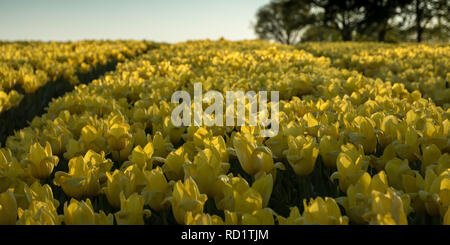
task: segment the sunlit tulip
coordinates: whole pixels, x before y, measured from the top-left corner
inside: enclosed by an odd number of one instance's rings
[[[17,222],[18,225],[60,225],[63,219],[63,215],[58,215],[56,208],[52,202],[33,201],[30,205],[29,208],[24,210],[20,208],[18,210],[18,216],[19,218]]]
[[[96,196],[100,190],[101,184],[106,178],[106,174],[111,168],[113,164],[111,160],[105,158],[105,153],[99,154],[90,150],[83,156],[85,157],[80,156],[71,159],[68,164],[69,169],[68,173],[59,171],[55,173],[54,183],[58,186],[61,186],[63,190],[68,196],[78,198],[85,196]]]
[[[369,219],[369,224],[380,225],[407,225],[407,214],[405,214],[402,199],[390,189],[388,189],[386,194],[376,191],[372,192],[372,200],[371,211],[365,214],[366,219]]]
[[[262,171],[266,172],[271,171],[274,165],[271,152],[267,147],[261,146],[257,146],[255,141],[249,136],[238,133],[233,136],[233,146],[239,161],[243,170],[250,175],[254,175]]]
[[[191,212],[187,212],[186,215],[185,220],[185,224],[188,225],[224,225],[224,222],[221,217],[220,217],[216,215],[211,215],[202,213],[198,213],[194,216]]]
[[[175,185],[173,189],[172,197],[170,201],[171,202],[173,214],[178,224],[184,224],[185,216],[188,211],[192,212],[192,216],[203,212],[203,206],[207,199],[207,196],[204,194],[200,194],[198,187],[194,180],[191,178],[187,178],[184,182],[178,181]]]
[[[127,198],[126,198],[122,191],[120,194],[120,211],[114,214],[116,221],[118,225],[144,225],[144,217],[148,218],[151,214],[151,211],[143,208],[144,206],[144,198],[136,193],[134,193]]]
[[[394,158],[386,163],[385,170],[388,177],[389,182],[394,188],[399,189],[403,189],[403,186],[402,179],[404,175],[409,175],[413,177],[414,173],[410,168],[407,159],[403,160],[403,161],[397,158]]]
[[[214,187],[217,180],[218,176],[226,174],[230,166],[228,163],[221,162],[221,158],[220,153],[216,150],[206,149],[199,152],[195,158],[193,163],[185,164],[184,167],[185,179],[192,177],[197,184],[201,193],[204,193],[211,197],[215,196],[216,191]]]
[[[279,224],[282,225],[299,225],[303,224],[304,220],[298,208],[298,207],[295,206],[290,208],[290,212],[288,217],[286,218],[278,215],[277,218]]]
[[[447,210],[443,219],[443,225],[450,225],[450,206]]]
[[[274,182],[271,174],[266,175],[265,172],[263,175],[258,177],[259,178],[255,180],[252,185],[252,188],[260,193],[263,199],[262,207],[267,207],[268,204],[272,193]]]
[[[338,156],[337,161],[337,171],[329,178],[332,180],[339,179],[339,186],[342,191],[346,191],[349,185],[356,182],[365,172],[368,166],[368,159],[364,155],[362,148],[357,149],[354,145],[349,144],[341,147],[342,151]]]
[[[69,225],[113,225],[113,218],[112,214],[107,215],[101,210],[99,214],[95,213],[90,200],[88,199],[85,201],[78,201],[72,198],[69,205],[67,205],[67,201],[64,205],[64,224]]]
[[[265,209],[260,209],[256,210],[251,213],[247,213],[242,216],[242,224],[245,225],[274,225],[274,221],[273,212],[272,210],[268,208],[263,208]]]
[[[44,179],[50,176],[53,171],[54,167],[58,164],[59,160],[58,156],[53,156],[51,146],[47,141],[45,148],[44,148],[38,143],[33,144],[30,149],[30,153],[26,161],[29,165],[32,176],[38,179]]]
[[[119,151],[123,149],[127,146],[129,141],[131,137],[131,134],[129,133],[130,127],[128,124],[122,123],[117,123],[113,125],[112,125],[110,129],[108,130],[106,138],[107,138],[109,146],[110,146],[112,150],[117,151]]]
[[[16,223],[17,217],[17,205],[16,200],[13,193],[9,190],[8,191],[1,193],[0,194],[0,225],[13,225]]]
[[[319,197],[315,199],[310,199],[308,206],[306,200],[302,201],[305,208],[302,221],[300,221],[301,224],[318,225],[348,225],[348,217],[342,216],[339,208],[334,199],[327,197],[323,198]]]
[[[184,164],[188,162],[189,162],[188,154],[187,153],[184,147],[181,147],[176,150],[169,153],[169,154],[165,160],[164,164],[162,167],[164,172],[169,180],[179,180],[183,179],[184,175]]]
[[[319,152],[323,161],[323,162],[327,167],[332,168],[336,168],[336,163],[337,157],[339,154],[341,145],[343,144],[342,139],[338,141],[334,138],[330,136],[324,136],[320,138],[319,148]]]
[[[115,170],[112,174],[108,172],[106,174],[107,178],[106,187],[103,188],[103,192],[104,192],[107,198],[109,203],[115,208],[119,208],[121,200],[120,197],[122,193],[126,198],[133,193],[133,186],[130,179],[124,173],[119,170]]]
[[[151,158],[153,154],[153,145],[150,141],[143,149],[141,146],[136,146],[133,150],[129,158],[131,163],[136,164],[139,168],[144,169],[149,168],[147,169],[152,169],[152,160]]]
[[[161,211],[167,208],[170,203],[164,200],[171,195],[171,191],[170,186],[167,181],[161,168],[157,167],[149,171],[144,171],[145,177],[147,182],[146,185],[142,191],[142,195],[144,198],[145,204],[149,204],[152,209],[157,211]]]
[[[292,135],[288,139],[289,148],[286,152],[286,156],[290,165],[294,170],[295,173],[300,176],[305,176],[310,174],[313,170],[319,153],[319,149],[317,144],[313,138],[308,136],[309,137],[297,136],[295,139]]]
[[[218,209],[223,210],[228,210],[232,212],[235,212],[239,215],[246,213],[250,213],[263,207],[263,198],[261,194],[256,190],[250,187],[246,180],[241,177],[232,177],[224,176],[219,182],[217,186],[220,190],[220,193],[215,198],[216,205]],[[256,188],[261,188],[258,183]],[[266,192],[270,189],[265,189]],[[267,195],[267,192],[263,193]]]

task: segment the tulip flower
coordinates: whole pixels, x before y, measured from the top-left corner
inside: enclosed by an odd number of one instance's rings
[[[289,163],[294,170],[295,173],[300,176],[304,176],[309,175],[313,171],[319,151],[317,144],[313,138],[308,136],[307,137],[299,136],[296,137],[290,136],[288,140],[289,149],[285,152]]]
[[[339,186],[341,190],[345,192],[347,190],[348,186],[356,182],[365,172],[368,166],[368,161],[363,152],[361,146],[358,150],[354,145],[349,144],[341,146],[342,152],[338,155],[337,162],[337,172],[334,172],[330,178],[332,180],[339,179]]]
[[[369,201],[371,198],[371,193],[375,190],[379,192],[384,193],[388,187],[388,182],[387,177],[384,171],[382,171],[375,175],[372,179],[368,173],[364,173],[355,183],[350,185],[347,189],[347,197],[338,198],[337,201],[345,208],[346,212],[349,217],[351,221],[357,224],[363,224],[367,222],[363,217],[370,209]]]
[[[342,216],[339,208],[334,199],[327,197],[323,198],[319,197],[315,199],[311,199],[308,206],[306,200],[303,200],[304,208],[303,218],[302,216],[300,223],[304,224],[323,225],[348,225],[348,217]]]
[[[319,148],[319,152],[322,158],[324,164],[329,168],[335,169],[336,167],[336,163],[337,157],[340,152],[340,148],[343,143],[343,139],[341,138],[340,137],[339,141],[334,138],[330,136],[324,136],[320,138]]]
[[[433,164],[437,163],[441,155],[441,151],[439,149],[436,145],[432,144],[432,145],[425,146],[423,149],[422,162],[422,166],[421,164],[422,169],[422,173],[425,173],[428,166],[430,166]]]
[[[277,215],[277,219],[279,224],[282,225],[299,225],[303,224],[304,220],[298,208],[299,207],[293,206],[295,207],[290,207],[290,213],[288,217],[287,218]]]
[[[113,164],[111,160],[107,160],[104,153],[99,154],[90,150],[83,157],[79,156],[71,159],[68,164],[69,166],[69,173],[59,171],[55,173],[54,184],[61,187],[66,194],[71,197],[79,198],[83,196],[93,196],[97,195],[101,188],[100,185],[104,178],[106,178],[106,174],[111,168]]]
[[[67,201],[64,205],[64,223],[67,225],[113,225],[113,218],[112,214],[107,215],[101,210],[99,214],[95,213],[90,200],[88,199],[85,201],[78,201],[75,199],[71,199],[69,205],[67,205]]]
[[[271,174],[268,174],[268,175],[264,173],[263,175],[258,177],[258,179],[256,179],[252,185],[252,188],[260,193],[263,199],[262,207],[267,207],[268,204],[272,193],[274,182]]]
[[[17,224],[20,225],[60,225],[63,219],[63,216],[58,214],[55,207],[52,202],[33,201],[30,205],[29,208],[24,210],[18,207],[18,219]]]
[[[53,171],[54,167],[58,164],[59,160],[58,156],[53,156],[51,147],[48,141],[44,149],[39,143],[35,143],[35,144],[31,146],[29,155],[25,161],[29,165],[32,176],[38,179],[44,179],[50,176]]]
[[[221,217],[220,217],[216,215],[211,215],[202,213],[198,213],[194,216],[191,211],[186,213],[185,222],[183,222],[187,225],[224,225],[224,222]]]
[[[414,176],[414,172],[410,168],[407,159],[403,160],[403,161],[397,158],[394,158],[386,163],[385,170],[388,177],[389,182],[394,188],[399,189],[403,189],[403,185],[402,180],[403,176],[406,175]]]
[[[142,191],[142,195],[144,198],[145,204],[149,205],[152,209],[157,211],[161,211],[167,208],[169,204],[165,199],[171,195],[171,189],[169,184],[166,179],[162,170],[159,166],[149,171],[143,171],[146,179],[146,185]]]
[[[258,173],[263,169],[271,168],[274,164],[270,151],[268,148],[262,146],[257,148],[256,143],[252,137],[238,133],[233,136],[233,143],[234,149],[243,170],[250,175],[254,175]]]
[[[143,208],[144,206],[144,198],[136,193],[134,193],[127,198],[126,198],[122,191],[120,194],[120,211],[114,214],[116,221],[118,225],[144,225],[144,217],[149,218],[151,215],[151,211]]]
[[[179,181],[174,185],[172,196],[170,200],[172,207],[173,214],[178,224],[184,224],[185,216],[188,211],[192,212],[192,216],[203,212],[203,206],[207,199],[207,196],[204,194],[200,194],[198,187],[196,182],[190,177],[183,182]]]
[[[407,215],[404,210],[402,199],[390,189],[388,189],[386,194],[381,193],[376,191],[372,192],[372,200],[371,211],[365,214],[364,217],[369,220],[369,224],[376,225],[407,225]]]
[[[431,169],[429,167],[426,172],[424,185],[423,190],[419,191],[419,196],[421,200],[425,202],[425,206],[428,213],[434,216],[443,215],[447,208],[450,204],[450,170],[447,170],[438,175]]]
[[[113,151],[119,151],[123,149],[127,146],[129,141],[131,138],[131,134],[129,133],[130,127],[128,124],[122,123],[114,123],[110,128],[107,133],[106,137],[109,145]]]
[[[189,162],[189,160],[188,155],[186,150],[183,146],[170,153],[169,154],[165,160],[164,164],[162,167],[164,172],[169,180],[174,180],[174,181],[183,179],[184,175],[184,164],[188,162]]]
[[[265,208],[263,209],[259,209],[252,212],[251,214],[247,213],[242,215],[242,225],[274,225],[274,221],[273,212],[270,208]]]
[[[191,176],[197,184],[201,193],[204,193],[211,197],[215,196],[216,191],[214,187],[217,180],[218,176],[226,174],[230,166],[228,163],[222,163],[220,153],[216,150],[206,149],[199,152],[195,158],[193,163],[184,165],[185,180],[186,179]]]
[[[106,187],[102,189],[106,196],[109,203],[114,207],[119,209],[121,201],[120,197],[122,193],[126,198],[133,193],[134,189],[132,184],[129,178],[121,171],[116,169],[112,174],[108,172],[106,173],[107,179]]]
[[[17,205],[15,197],[13,193],[9,190],[5,191],[7,192],[0,193],[0,225],[13,225],[16,223],[17,217]]]
[[[447,211],[444,216],[443,221],[443,225],[450,225],[450,206],[447,210]]]
[[[220,192],[215,198],[216,205],[219,210],[228,210],[232,212],[236,212],[238,216],[246,213],[250,213],[263,207],[263,197],[258,191],[253,188],[251,188],[245,179],[239,177],[225,176],[217,183],[217,188],[220,189]],[[261,188],[264,183],[256,184],[255,188],[259,189],[267,195],[269,188]]]
[[[139,168],[144,169],[152,169],[152,160],[151,158],[154,152],[153,145],[150,141],[143,149],[141,146],[136,146],[133,150],[129,158],[129,159],[132,164],[136,164]]]

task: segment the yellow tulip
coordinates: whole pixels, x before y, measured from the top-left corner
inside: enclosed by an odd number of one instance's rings
[[[130,181],[131,188],[134,192],[138,192],[140,193],[147,183],[145,175],[142,169],[141,169],[136,165],[134,164],[127,167],[122,171],[125,175]]]
[[[74,139],[70,139],[68,143],[65,147],[66,147],[66,151],[63,155],[65,159],[70,160],[70,159],[80,155],[82,155],[85,150],[83,149],[85,148],[83,143],[75,140]]]
[[[386,163],[392,159],[396,158],[397,156],[395,147],[393,144],[389,144],[384,150],[382,156],[381,156],[378,158],[373,155],[370,155],[370,160],[371,166],[378,170],[379,171],[384,170]]]
[[[447,170],[438,175],[431,169],[429,167],[426,172],[424,185],[423,190],[419,191],[419,196],[421,200],[425,202],[425,206],[428,213],[434,216],[443,215],[447,208],[450,204],[450,170]]]
[[[277,218],[279,225],[299,225],[303,224],[304,220],[298,208],[299,207],[293,206],[295,207],[290,207],[290,213],[288,217],[287,218],[277,215]]]
[[[382,133],[379,137],[379,141],[382,148],[384,148],[395,140],[401,140],[401,136],[402,134],[401,132],[398,118],[392,115],[389,115],[384,117],[380,128],[382,132]]]
[[[114,123],[110,128],[107,133],[106,137],[108,141],[108,143],[112,150],[117,151],[119,151],[125,148],[132,137],[130,133],[129,134],[130,127],[128,124],[124,123]]]
[[[265,208],[263,209],[259,209],[252,212],[251,214],[247,213],[242,215],[242,225],[274,225],[274,221],[273,212],[270,208]]]
[[[366,219],[369,219],[369,223],[373,225],[407,225],[407,215],[404,210],[403,200],[394,192],[389,188],[386,194],[376,191],[372,191],[372,200],[371,211],[365,214]]]
[[[347,190],[348,186],[354,183],[364,174],[367,169],[368,165],[368,160],[363,151],[361,146],[358,150],[355,146],[349,144],[341,146],[342,152],[338,155],[337,162],[337,172],[334,172],[330,178],[332,180],[339,179],[339,186],[341,190],[345,192]]]
[[[404,175],[408,175],[413,176],[414,174],[413,170],[410,169],[409,164],[407,159],[403,160],[403,161],[397,158],[394,158],[386,163],[385,170],[388,177],[389,182],[394,188],[399,189],[404,189],[403,186],[402,178]]]
[[[90,199],[88,199],[85,201],[78,201],[72,198],[69,205],[67,205],[67,201],[64,205],[64,223],[67,225],[113,225],[113,218],[112,214],[107,215],[102,211],[98,214],[94,212]]]
[[[433,164],[437,163],[441,155],[441,151],[439,149],[436,145],[432,144],[433,145],[428,145],[423,148],[422,162],[421,166],[422,170],[422,173],[425,173],[428,166],[430,166]]]
[[[233,137],[233,146],[236,154],[243,170],[250,175],[254,175],[261,171],[264,168],[270,168],[274,165],[270,150],[266,147],[261,146],[257,147],[256,145],[256,141],[253,140],[251,136],[239,133],[236,133]],[[270,167],[264,167],[268,165]]]
[[[224,225],[224,222],[221,217],[220,217],[216,215],[211,215],[202,213],[198,213],[194,216],[191,211],[190,213],[189,210],[186,214],[185,220],[185,224],[188,225]]]
[[[200,194],[198,187],[196,183],[193,179],[189,177],[184,182],[178,181],[175,185],[173,189],[172,197],[170,201],[171,202],[173,214],[178,224],[184,224],[185,216],[188,211],[192,212],[192,216],[203,212],[203,206],[207,199],[207,196],[204,194]]]
[[[151,208],[156,211],[160,211],[164,210],[168,207],[169,203],[165,199],[171,195],[171,189],[161,168],[157,167],[149,171],[144,171],[145,177],[147,182],[146,185],[142,191],[142,195],[144,198],[146,204],[150,205]]]
[[[253,189],[259,192],[263,198],[262,207],[267,207],[272,193],[274,182],[273,184],[274,181],[271,174],[268,174],[268,175],[264,173],[263,175],[258,177],[258,179],[256,179],[252,185],[252,189]]]
[[[309,136],[303,137],[305,136],[297,136],[295,139],[293,136],[289,136],[288,141],[289,149],[285,152],[289,163],[292,167],[297,175],[301,176],[305,176],[310,174],[314,169],[315,164],[319,153],[319,149],[315,139]]]
[[[250,213],[263,207],[263,198],[261,194],[256,190],[250,187],[246,180],[241,177],[233,177],[225,176],[218,181],[217,188],[221,191],[215,198],[216,205],[219,210],[227,210],[235,212],[239,215],[246,213]],[[258,183],[256,189],[260,187]],[[265,190],[269,188],[264,188]]]
[[[377,140],[375,132],[375,123],[372,119],[360,116],[354,117],[353,123],[349,126],[348,130],[351,130],[351,132],[347,134],[349,141],[355,145],[362,145],[365,153],[368,154],[374,152],[377,144]]]
[[[330,136],[324,136],[320,138],[319,148],[319,152],[322,158],[324,164],[329,168],[331,168],[335,169],[336,167],[336,163],[337,157],[340,152],[340,148],[343,143],[343,139],[341,138],[340,137],[339,141],[334,138]]]
[[[29,165],[32,176],[38,179],[44,179],[50,176],[53,171],[54,167],[58,164],[59,160],[58,156],[53,156],[51,146],[47,141],[45,148],[44,148],[38,143],[33,144],[30,149],[30,153],[25,162]]]
[[[0,225],[13,225],[16,223],[17,217],[17,205],[15,197],[13,193],[9,190],[5,191],[7,192],[0,193]]]
[[[211,197],[215,196],[216,188],[215,190],[214,186],[217,180],[218,176],[226,174],[230,166],[228,163],[222,163],[220,153],[216,150],[206,149],[199,152],[195,158],[193,164],[185,164],[184,167],[185,178],[192,177],[197,184],[201,193],[204,193]]]
[[[56,208],[52,202],[33,201],[29,206],[29,208],[25,210],[18,208],[18,216],[19,218],[17,222],[18,225],[60,225],[63,219],[63,216],[57,214]]]
[[[443,219],[443,225],[450,225],[450,205],[449,208],[448,208],[446,213],[445,214],[444,218]]]
[[[350,185],[347,189],[347,197],[337,198],[338,203],[340,203],[345,209],[347,214],[352,221],[357,224],[363,224],[367,222],[363,217],[366,213],[370,211],[370,204],[371,194],[373,190],[383,193],[388,189],[388,182],[387,177],[384,171],[382,171],[375,175],[372,179],[368,173],[364,173],[355,183]]]
[[[104,192],[111,206],[119,209],[121,201],[120,197],[122,193],[126,198],[134,192],[133,187],[129,178],[121,171],[116,169],[112,174],[108,172],[106,174],[107,178],[107,182],[106,187],[103,188],[103,192]]]
[[[150,141],[144,148],[140,146],[135,147],[132,152],[129,158],[130,162],[137,165],[139,168],[144,169],[149,168],[147,169],[152,169],[152,160],[151,158],[154,152],[153,145]]]
[[[175,181],[183,179],[184,175],[184,168],[183,168],[185,163],[189,162],[188,154],[187,153],[184,147],[184,145],[176,150],[168,154],[163,166],[162,167],[164,172],[169,180],[173,180]]]
[[[157,131],[154,135],[152,141],[154,148],[154,154],[152,155],[159,157],[165,157],[173,150],[173,146],[170,142],[170,140],[168,136],[164,137],[160,131]]]
[[[303,224],[318,225],[348,225],[348,217],[342,216],[339,208],[337,204],[334,199],[327,197],[323,200],[320,196],[315,199],[311,199],[308,206],[306,200],[303,200],[304,210],[303,219],[299,222]]]
[[[103,152],[100,154],[89,150],[84,157],[80,156],[71,159],[68,164],[69,168],[69,172],[67,173],[59,171],[55,173],[54,184],[61,187],[66,194],[71,197],[79,198],[83,196],[96,196],[100,190],[101,183],[105,177],[105,173],[110,170],[113,164],[111,160],[105,159],[105,155]]]
[[[144,206],[144,198],[136,193],[134,193],[127,198],[126,198],[122,191],[120,194],[120,211],[114,214],[116,221],[118,225],[144,225],[144,215],[147,219],[151,215],[151,211],[143,208]]]

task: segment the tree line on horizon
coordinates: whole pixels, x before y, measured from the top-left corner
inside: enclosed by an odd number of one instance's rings
[[[287,44],[294,44],[298,42],[315,41],[368,41],[391,42],[421,42],[425,41],[446,42],[450,41],[450,1],[445,0],[317,0],[271,0],[271,2],[263,6],[257,11],[254,29],[259,38]]]

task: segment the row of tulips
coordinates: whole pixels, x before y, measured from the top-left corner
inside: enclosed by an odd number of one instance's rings
[[[150,43],[139,41],[83,41],[79,42],[9,42],[5,43],[0,46],[0,52],[2,56],[0,59],[0,113],[8,110],[17,106],[23,97],[23,93],[32,94],[38,89],[43,86],[48,82],[53,82],[62,79],[73,84],[78,84],[80,75],[87,74],[100,67],[104,67],[109,64],[113,63],[122,62],[128,58],[133,57],[147,50]]]
[[[449,86],[450,74],[450,46],[444,43],[416,44],[401,43],[403,44],[367,43],[348,42],[350,43],[305,43],[298,45],[298,48],[306,50],[318,56],[322,56],[329,57],[335,66],[343,69],[356,70],[362,73],[366,76],[396,83],[403,83],[409,91],[419,90],[427,98],[431,98],[437,104],[448,108],[450,104],[450,90]]]

